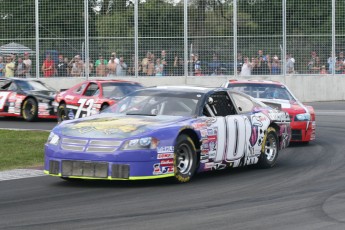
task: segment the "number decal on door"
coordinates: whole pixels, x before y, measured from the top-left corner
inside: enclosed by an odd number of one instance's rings
[[[86,111],[86,113],[82,114],[82,117],[89,116],[91,115],[91,111],[94,103],[94,99],[90,99],[82,98],[78,101],[79,106],[75,116],[75,119],[80,117],[82,111],[85,111],[84,106],[87,106]]]
[[[0,110],[2,110],[5,104],[7,98],[10,93],[11,92],[0,92]]]

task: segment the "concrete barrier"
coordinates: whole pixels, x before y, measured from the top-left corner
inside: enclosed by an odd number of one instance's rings
[[[293,75],[289,76],[258,76],[238,77],[238,79],[253,79],[270,80],[282,82],[287,85],[297,98],[304,102],[327,101],[332,101],[345,100],[345,77],[341,75],[340,76],[336,75],[335,76],[329,75],[317,75],[313,76],[307,75]],[[166,85],[188,85],[195,86],[218,87],[227,80],[231,79],[235,79],[235,77],[227,76],[221,76],[217,77],[211,76],[204,76],[202,77],[139,77],[137,78],[133,77],[111,78],[113,79],[126,80],[140,82],[145,86]],[[70,77],[68,78],[39,78],[43,81],[57,90],[69,88],[76,84],[85,80],[85,78],[76,78]],[[88,78],[91,79],[110,79],[108,78]]]

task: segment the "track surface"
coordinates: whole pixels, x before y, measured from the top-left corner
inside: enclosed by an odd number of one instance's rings
[[[261,170],[250,168],[198,174],[191,183],[179,185],[174,184],[169,180],[164,180],[133,182],[67,182],[57,178],[47,176],[6,181],[0,182],[0,229],[45,229],[151,229],[255,229],[334,229],[345,230],[345,103],[334,102],[332,103],[313,103],[317,111],[317,140],[308,145],[294,145],[281,152],[276,168]],[[48,127],[54,122],[43,122],[42,127]],[[0,120],[0,127],[3,127],[4,120]],[[23,126],[26,122],[18,122]]]

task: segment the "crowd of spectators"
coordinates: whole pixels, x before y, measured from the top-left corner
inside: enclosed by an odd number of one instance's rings
[[[135,59],[133,54],[128,63],[123,55],[117,56],[116,52],[111,53],[108,57],[100,53],[94,63],[90,57],[89,63],[85,63],[80,55],[76,55],[71,59],[62,55],[57,55],[57,61],[55,61],[51,54],[47,54],[40,69],[44,77],[81,77],[85,75],[87,65],[91,76],[102,77],[129,76],[134,76],[137,65],[139,76],[184,76],[184,60],[178,55],[171,55],[165,50],[161,50],[158,55],[148,51],[145,56],[135,65]],[[232,63],[221,61],[216,53],[213,53],[210,61],[203,61],[198,54],[191,54],[188,63],[188,74],[195,76],[213,76],[233,74],[233,71],[237,71],[237,74],[241,76],[260,75],[278,75],[282,74],[282,65],[285,64],[287,74],[294,74],[298,72],[295,69],[295,60],[291,53],[287,53],[285,63],[276,55],[264,54],[263,50],[258,50],[256,55],[248,56],[244,56],[240,53],[237,54],[237,67]],[[5,56],[0,56],[0,77],[19,77],[26,78],[31,76],[32,61],[30,60],[29,53],[24,53],[24,55],[18,57],[14,54]],[[309,61],[305,64],[306,74],[331,74],[333,70],[337,74],[345,74],[345,60],[344,53],[340,52],[336,58],[329,57],[326,63],[322,63],[316,52],[312,50]]]

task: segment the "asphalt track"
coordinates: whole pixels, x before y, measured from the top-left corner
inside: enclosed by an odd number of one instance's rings
[[[27,230],[54,229],[151,229],[237,229],[294,229],[298,230],[307,229],[334,229],[345,230],[345,102],[331,102],[329,103],[313,103],[317,111],[317,140],[307,145],[293,145],[280,153],[278,163],[275,168],[264,170],[249,168],[198,174],[191,183],[178,185],[169,180],[164,180],[129,182],[69,182],[56,178],[47,176],[4,181],[0,181],[0,229],[23,229]],[[37,129],[52,128],[54,121],[39,123],[29,123]],[[26,127],[28,123],[15,120],[13,128]],[[10,124],[9,120],[0,119],[0,127]]]

